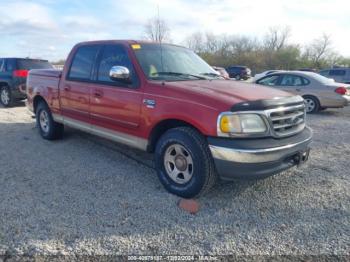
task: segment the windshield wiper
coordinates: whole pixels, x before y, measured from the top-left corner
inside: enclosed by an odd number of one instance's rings
[[[199,75],[210,76],[211,77],[224,78],[224,77],[219,74],[214,73],[210,72],[206,73],[202,73]]]
[[[152,76],[161,75],[177,76],[182,77],[192,77],[202,80],[207,80],[207,78],[206,77],[197,75],[184,73],[176,72],[156,72],[158,73],[153,73]]]

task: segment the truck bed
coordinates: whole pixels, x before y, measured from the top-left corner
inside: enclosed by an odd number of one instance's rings
[[[33,69],[35,70],[30,70],[30,75],[40,76],[49,77],[55,77],[59,78],[61,76],[62,72],[62,70],[52,69]]]
[[[53,113],[59,111],[59,83],[61,78],[62,72],[61,70],[51,69],[37,69],[35,70],[30,70],[28,75],[27,82],[27,95],[28,105],[27,103],[29,109],[34,112],[33,100],[35,93],[39,93],[45,98],[47,102],[52,108]]]

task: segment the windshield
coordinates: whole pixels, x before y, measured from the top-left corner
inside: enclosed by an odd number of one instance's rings
[[[28,70],[35,69],[52,69],[53,67],[48,61],[42,60],[21,59],[20,59],[17,60],[18,69]]]
[[[136,45],[138,48],[133,48],[139,63],[148,79],[153,80],[173,81],[186,80],[193,80],[217,78],[221,78],[219,74],[201,58],[192,51],[186,48],[171,45],[161,44],[146,44]]]

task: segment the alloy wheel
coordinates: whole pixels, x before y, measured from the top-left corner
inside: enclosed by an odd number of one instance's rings
[[[193,161],[192,157],[188,151],[185,147],[179,144],[174,144],[169,146],[165,153],[164,159],[164,163],[165,169],[169,177],[175,182],[179,184],[184,184],[191,180],[193,173]]]
[[[40,126],[43,132],[48,133],[49,131],[49,120],[48,113],[46,111],[42,110],[40,113],[39,120]]]
[[[10,101],[10,95],[8,90],[6,89],[8,88],[3,88],[1,91],[1,101],[4,105],[8,105]]]
[[[314,111],[316,107],[316,104],[314,100],[310,98],[306,98],[305,100],[306,108],[307,113],[309,113]]]

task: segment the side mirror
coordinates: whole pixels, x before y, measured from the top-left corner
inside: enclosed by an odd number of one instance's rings
[[[123,66],[113,66],[110,70],[109,75],[110,79],[114,81],[118,81],[129,82],[130,80],[130,73],[129,69]]]

